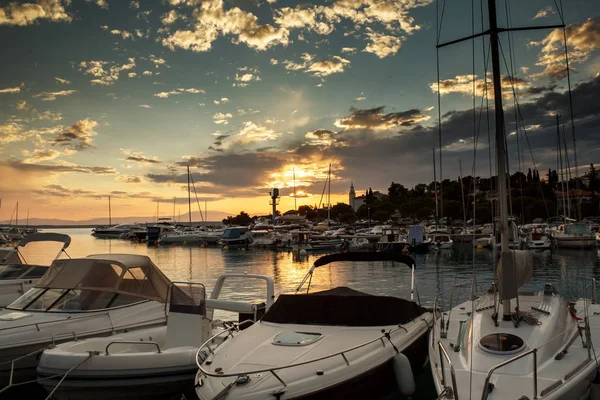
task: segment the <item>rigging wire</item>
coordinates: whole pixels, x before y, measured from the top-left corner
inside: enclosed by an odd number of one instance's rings
[[[436,1],[436,62],[437,84],[437,95],[438,117],[438,136],[440,175],[440,200],[439,215],[441,219],[443,216],[443,189],[442,148],[442,121],[441,104],[440,81],[440,72],[439,49],[437,45],[439,45],[442,28],[445,9],[446,4],[446,0],[443,0],[441,12],[441,16],[438,19],[439,9],[438,2]]]
[[[202,211],[197,194],[192,174],[188,175],[190,176],[191,181],[197,203],[197,204],[200,214],[202,220],[204,223],[204,217]]]

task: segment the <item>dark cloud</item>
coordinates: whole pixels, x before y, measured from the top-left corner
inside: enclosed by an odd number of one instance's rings
[[[423,114],[417,109],[413,109],[401,112],[389,113],[384,113],[385,106],[368,109],[362,109],[350,108],[350,115],[339,120],[335,121],[334,125],[340,128],[351,130],[361,129],[376,130],[389,130],[400,126],[404,123],[414,123],[429,119],[429,117]]]
[[[98,124],[97,122],[89,119],[84,119],[74,123],[63,130],[57,135],[53,141],[53,144],[58,144],[78,151],[93,147],[92,143],[92,139],[97,133],[93,130]]]
[[[111,167],[91,167],[72,164],[35,164],[23,162],[22,160],[11,158],[11,159],[0,161],[0,165],[4,165],[9,167],[15,169],[27,172],[74,173],[95,174],[100,175],[115,174],[116,170]]]
[[[157,164],[161,163],[161,161],[154,159],[149,158],[142,156],[131,155],[131,156],[126,157],[126,159],[124,160],[131,161],[142,163]]]

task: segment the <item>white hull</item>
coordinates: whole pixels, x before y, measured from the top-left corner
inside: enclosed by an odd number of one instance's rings
[[[531,250],[537,250],[535,249],[541,250],[550,249],[552,245],[551,241],[549,240],[542,240],[532,241],[534,240],[526,242],[526,244],[527,248]]]
[[[596,239],[592,236],[588,237],[554,237],[554,240],[557,246],[561,248],[592,248],[596,246]]]
[[[543,293],[519,296],[521,310],[534,314],[541,324],[531,325],[524,321],[515,329],[512,321],[504,321],[499,317],[499,326],[495,327],[491,316],[493,312],[493,296],[487,293],[476,301],[473,325],[468,315],[472,312],[472,305],[470,301],[458,305],[453,309],[446,338],[440,337],[439,320],[430,336],[429,352],[433,377],[437,393],[441,395],[445,388],[453,388],[449,363],[440,349],[440,344],[448,355],[455,373],[457,398],[481,398],[489,371],[496,367],[489,380],[492,389],[487,396],[488,400],[518,399],[524,396],[547,400],[579,399],[589,391],[589,384],[597,372],[593,353],[582,346],[582,341],[578,333],[578,323],[570,314],[565,301],[555,293],[547,295]],[[524,347],[509,354],[492,354],[480,346],[480,339],[487,335],[496,333],[516,335],[524,341]],[[594,314],[600,310],[600,305],[594,304],[590,305],[588,300],[592,342],[598,343],[600,339],[600,316]],[[537,349],[537,393],[534,393],[534,365],[533,352],[526,354],[533,349]],[[580,299],[575,306],[579,319],[585,316],[585,303]],[[498,365],[520,355],[524,357],[503,366]],[[565,347],[569,349],[560,360],[554,359]],[[459,333],[461,321],[465,321],[462,334]],[[571,338],[576,338],[568,347]],[[453,351],[459,344],[460,350]],[[473,336],[473,343],[468,339]]]
[[[0,385],[6,385],[10,372],[10,363],[5,363],[32,352],[46,348],[51,344],[55,335],[55,343],[73,340],[74,334],[79,338],[87,338],[97,336],[106,336],[112,333],[166,324],[165,305],[154,301],[143,301],[143,302],[112,309],[87,312],[36,312],[24,311],[31,316],[12,321],[5,321],[1,320],[6,315],[17,311],[6,309],[0,313],[0,363]],[[16,362],[14,382],[30,379],[35,379],[39,355],[34,354]]]
[[[218,366],[226,373],[260,369],[300,363],[308,361],[307,364],[285,369],[276,370],[277,375],[286,385],[269,373],[252,374],[250,381],[245,385],[232,387],[228,395],[230,399],[260,400],[272,398],[274,392],[281,392],[280,400],[295,399],[330,390],[338,385],[342,386],[347,382],[364,375],[390,361],[397,354],[386,339],[376,340],[365,346],[343,353],[349,364],[340,355],[314,362],[310,361],[343,351],[380,337],[382,329],[395,331],[390,335],[392,341],[401,353],[414,344],[426,334],[433,321],[431,313],[427,313],[405,325],[400,330],[398,326],[356,327],[280,324],[261,321],[250,327],[242,333],[227,340],[223,346],[217,348],[211,364],[204,366],[212,372]],[[273,338],[282,332],[309,332],[322,334],[321,339],[309,345],[301,346],[272,346]],[[219,378],[213,377],[203,377],[199,372],[203,385],[195,387],[199,400],[211,400],[236,378],[230,377]],[[324,371],[320,375],[314,371]]]

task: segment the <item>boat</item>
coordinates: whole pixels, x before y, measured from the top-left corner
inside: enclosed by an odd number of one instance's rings
[[[130,231],[139,229],[141,225],[135,224],[119,224],[114,226],[104,227],[100,227],[92,229],[92,236],[97,238],[108,239],[118,239],[122,234],[130,232]]]
[[[489,29],[481,34],[489,34],[494,96],[497,177],[497,185],[501,249],[499,262],[495,267],[495,282],[484,293],[476,293],[475,270],[471,281],[450,287],[450,304],[444,311],[438,312],[446,298],[443,293],[436,297],[434,304],[436,319],[430,335],[429,352],[431,370],[438,399],[460,399],[475,398],[485,400],[523,399],[566,400],[588,398],[590,391],[590,384],[597,375],[598,362],[593,343],[600,341],[600,329],[597,313],[600,309],[594,296],[573,301],[561,296],[553,285],[546,284],[542,291],[526,291],[520,288],[528,283],[533,273],[533,251],[509,249],[509,204],[507,188],[508,167],[505,150],[506,130],[502,101],[498,32],[511,30],[497,27],[495,0],[488,0]],[[462,288],[466,296],[466,301],[456,299]],[[592,293],[596,292],[596,282],[592,281]]]
[[[596,247],[596,235],[592,232],[588,223],[582,222],[577,222],[573,223],[560,224],[553,234],[553,242],[560,248],[574,248],[579,249]]]
[[[431,241],[430,246],[435,249],[435,248],[440,249],[452,249],[453,245],[453,241],[449,234],[437,233],[433,233],[435,234],[430,234],[430,237]]]
[[[206,298],[206,290],[203,284],[191,282],[171,282],[169,289],[169,311],[167,325],[103,337],[65,342],[43,352],[37,368],[39,383],[56,399],[82,400],[105,399],[168,399],[184,393],[189,400],[194,397],[194,380],[197,370],[195,358],[197,350],[207,339],[231,325],[233,321],[217,320],[214,316],[215,310],[233,312],[238,322],[258,320],[274,302],[274,282],[269,276],[246,274],[225,274],[218,277],[209,299]],[[266,282],[264,296],[259,302],[226,300],[218,298],[226,281],[234,281],[234,285],[255,284],[249,280]],[[66,375],[73,365],[81,365]],[[90,358],[89,354],[97,354]]]
[[[433,314],[413,301],[415,260],[399,253],[349,252],[328,255],[317,259],[298,287],[295,294],[281,294],[262,319],[242,331],[236,325],[208,340],[198,350],[199,355],[218,337],[229,334],[229,339],[223,342],[205,359],[199,358],[195,385],[198,398],[204,400],[219,398],[252,400],[273,398],[281,400],[304,399],[381,398],[398,387],[402,394],[411,394],[415,391],[414,373],[422,368],[427,358],[427,334],[433,322]],[[339,287],[315,293],[309,293],[313,275],[317,268],[344,261],[361,262],[394,261],[408,265],[411,269],[411,301],[396,297],[371,295],[345,287]]]
[[[429,251],[429,248],[432,242],[431,238],[427,237],[424,227],[419,225],[414,225],[409,227],[408,234],[408,245],[407,247],[409,252],[420,253],[425,253]]]
[[[161,237],[168,235],[175,232],[175,227],[171,223],[169,218],[160,218],[158,223],[153,224],[146,226],[146,241],[148,246],[158,245]]]
[[[159,238],[158,241],[158,245],[189,245],[216,244],[220,239],[222,235],[222,232],[216,232],[200,230],[185,230],[168,234]]]
[[[219,244],[224,248],[247,248],[251,242],[251,235],[248,227],[242,226],[236,226],[234,227],[229,227],[224,230],[220,239]]]
[[[0,312],[0,386],[5,386],[10,381],[14,383],[35,378],[39,354],[51,345],[69,340],[117,334],[128,331],[166,324],[166,313],[165,302],[170,281],[147,256],[124,254],[103,255],[93,255],[83,258],[55,260],[36,285]]]
[[[406,235],[402,234],[399,228],[393,228],[383,228],[381,232],[381,237],[376,244],[376,251],[383,252],[401,252],[408,251],[408,242],[406,238]]]
[[[6,248],[0,249],[0,308],[6,306],[14,301],[34,286],[37,282],[48,270],[48,266],[29,264],[24,261],[19,249],[24,247],[28,244],[34,242],[58,242],[64,244],[54,259],[58,259],[63,254],[70,244],[71,238],[67,235],[56,233],[32,233],[20,240],[14,248]]]
[[[547,224],[529,224],[521,227],[521,231],[525,237],[525,245],[527,249],[534,250],[543,250],[550,249],[552,245],[551,236],[547,233],[547,229],[549,228]]]

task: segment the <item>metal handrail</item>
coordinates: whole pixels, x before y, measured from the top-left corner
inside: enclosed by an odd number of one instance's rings
[[[80,316],[82,317],[71,318],[71,316],[68,316],[62,319],[58,319],[49,321],[39,322],[34,323],[15,326],[11,326],[2,328],[0,328],[0,332],[12,329],[24,328],[25,327],[35,326],[39,332],[42,330],[38,326],[43,325],[62,322],[68,320],[72,321],[76,321],[81,319],[85,319],[94,318],[102,316],[107,316],[110,320],[110,316],[109,312],[105,312],[91,315]],[[23,312],[27,313],[27,311],[19,311]],[[112,327],[112,320],[111,325]]]
[[[235,326],[222,331],[209,338],[198,350],[196,354],[196,363],[200,371],[206,376],[224,378],[222,377],[227,377],[256,374],[258,373],[269,372],[275,376],[284,386],[287,386],[283,380],[274,372],[277,370],[282,370],[313,363],[338,356],[341,356],[346,364],[349,365],[349,361],[344,354],[376,342],[380,340],[385,348],[385,339],[391,340],[388,336],[400,330],[406,330],[406,327],[400,326],[387,332],[383,331],[381,336],[355,346],[331,354],[306,361],[300,362],[293,364],[277,366],[273,367],[254,370],[232,373],[212,373],[205,370],[202,366],[203,361],[198,363],[200,351],[205,347],[207,347],[210,352],[214,354],[213,350],[209,347],[207,345],[217,337],[225,333],[231,333],[244,323],[253,322],[250,320],[246,320]],[[425,318],[421,318],[421,320],[426,322]]]
[[[534,392],[533,399],[537,399],[538,386],[537,383],[537,348],[528,351],[496,365],[489,370],[484,383],[481,400],[486,400],[488,395],[488,386],[492,375],[497,369],[507,365],[527,356],[533,354],[534,363],[533,374],[533,390]]]
[[[53,334],[52,337],[52,341],[51,345],[54,346],[55,346],[55,340],[56,336],[61,335],[69,335],[73,336],[74,340],[78,342],[78,338],[76,332],[72,331],[70,332],[58,332]]]
[[[153,341],[113,341],[108,344],[105,349],[105,353],[106,355],[110,355],[109,351],[108,350],[111,345],[116,344],[126,344],[145,345],[151,345],[156,346],[157,350],[157,353],[161,353],[160,347],[158,343]]]
[[[447,387],[446,384],[445,376],[444,363],[443,358],[445,357],[448,362],[450,370],[452,382],[452,394],[455,400],[459,400],[456,381],[455,372],[452,362],[442,342],[438,340],[438,344],[440,356],[441,380],[442,385],[445,389]]]

